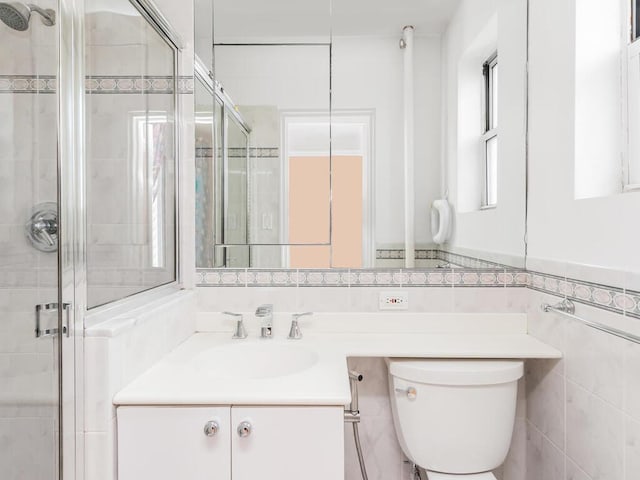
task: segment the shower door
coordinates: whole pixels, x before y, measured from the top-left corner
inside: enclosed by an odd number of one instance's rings
[[[60,203],[58,170],[60,156],[69,150],[59,138],[57,126],[63,115],[60,110],[58,42],[60,19],[57,15],[57,2],[46,0],[37,5],[45,9],[40,13],[21,4],[0,3],[0,163],[0,477],[4,480],[49,480],[61,478],[61,444],[68,442],[63,438],[62,411],[62,349],[68,340],[73,327],[66,322],[74,316],[63,298],[59,282]],[[75,438],[73,428],[64,434]]]

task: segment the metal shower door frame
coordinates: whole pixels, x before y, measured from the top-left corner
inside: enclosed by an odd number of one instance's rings
[[[83,376],[84,338],[83,319],[86,306],[86,293],[81,286],[86,284],[85,213],[84,117],[85,65],[84,48],[84,0],[58,0],[57,28],[58,42],[57,100],[58,104],[57,136],[58,140],[57,168],[59,225],[58,270],[58,305],[69,305],[68,311],[58,309],[58,331],[62,332],[68,314],[68,327],[66,333],[57,336],[59,352],[58,361],[59,415],[58,448],[58,479],[63,480],[83,479],[84,473],[84,443]]]

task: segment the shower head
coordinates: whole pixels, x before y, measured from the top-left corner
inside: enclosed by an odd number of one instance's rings
[[[13,29],[19,31],[24,31],[28,29],[30,17],[32,12],[38,13],[41,17],[42,23],[47,26],[51,26],[55,24],[55,14],[54,10],[48,9],[42,9],[35,5],[29,4],[29,5],[17,2],[6,3],[0,1],[0,20]]]

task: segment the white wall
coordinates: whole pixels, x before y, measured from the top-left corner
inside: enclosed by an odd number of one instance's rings
[[[581,0],[575,4],[575,20],[571,22],[575,30],[575,198],[586,198],[620,193],[622,186],[622,172],[620,166],[623,152],[622,145],[622,83],[621,73],[623,69],[621,48],[626,31],[623,27],[623,0]]]
[[[598,198],[575,199],[581,196],[601,195],[614,190],[611,172],[620,168],[620,137],[619,84],[615,79],[615,52],[612,59],[611,50],[616,38],[601,38],[603,27],[611,24],[620,4],[611,0],[538,0],[530,2],[530,21],[529,200],[528,245],[527,268],[637,290],[640,284],[639,225],[640,193],[617,194]],[[640,351],[637,345],[560,316],[541,313],[540,303],[558,301],[557,297],[532,291],[528,313],[530,333],[563,351],[563,360],[551,362],[527,362],[527,478],[533,480],[553,478],[590,479],[637,479],[640,462],[640,412],[638,408],[638,366]],[[577,303],[576,314],[580,317],[638,335],[638,320]]]
[[[525,215],[525,194],[526,73],[526,4],[525,0],[463,0],[443,39],[443,54],[445,67],[443,93],[446,99],[445,120],[446,127],[444,160],[446,168],[444,175],[444,189],[449,189],[449,197],[456,211],[453,236],[447,246],[452,249],[480,252],[509,263],[521,263],[524,255]],[[497,14],[497,45],[500,73],[498,155],[498,204],[495,209],[480,211],[469,206],[479,206],[479,197],[474,201],[465,201],[471,188],[479,192],[478,184],[469,181],[470,157],[474,151],[461,143],[465,138],[460,129],[467,130],[471,122],[466,116],[480,113],[481,97],[474,106],[466,99],[463,105],[458,102],[459,86],[468,83],[469,67],[464,62],[478,55],[469,53],[487,44],[488,33],[482,31],[494,20]],[[476,124],[479,145],[482,132],[482,119],[478,118]],[[482,78],[481,60],[476,71],[479,82]],[[478,146],[476,161],[482,160]]]
[[[534,269],[556,270],[552,273],[584,276],[585,270],[580,264],[618,271],[604,283],[631,285],[637,290],[640,277],[640,256],[638,252],[640,229],[637,219],[640,208],[640,193],[619,194],[600,198],[574,199],[575,163],[582,161],[583,149],[577,149],[574,143],[577,110],[575,103],[577,98],[576,77],[576,31],[575,2],[571,0],[538,0],[531,3],[530,32],[529,188],[528,267]],[[613,151],[608,150],[608,158],[619,166],[620,162]],[[600,113],[617,122],[609,107]],[[597,171],[592,171],[591,176],[599,175]],[[596,277],[589,280],[603,281]],[[597,116],[597,109],[591,113]]]
[[[334,110],[367,109],[375,111],[375,166],[375,238],[377,247],[393,246],[404,247],[403,151],[403,58],[398,43],[401,36],[400,30],[397,36],[361,37],[333,37],[332,89]],[[418,246],[432,243],[429,219],[431,201],[439,197],[441,127],[440,80],[441,75],[440,56],[440,38],[433,36],[421,36],[417,30],[414,51],[415,119],[415,239]]]
[[[246,106],[276,106],[281,110],[329,111],[329,47],[325,45],[303,46],[290,45],[284,46],[215,46],[215,75],[236,104]]]
[[[398,36],[346,37],[334,37],[332,53],[332,98],[334,111],[366,110],[375,112],[374,157],[376,246],[404,246],[403,205],[403,179],[402,52],[398,44],[402,32],[398,32]],[[293,49],[254,47],[216,47],[216,74],[236,103],[244,105],[277,105],[282,109],[322,109],[328,107],[329,72],[328,63],[319,57],[310,62],[308,52],[301,57],[304,49]],[[418,31],[415,43],[415,92],[416,160],[415,174],[416,190],[416,241],[417,245],[432,243],[428,217],[431,202],[439,196],[440,162],[440,39],[436,37],[422,37]],[[243,62],[238,62],[238,54],[243,54]],[[260,77],[258,71],[267,72]]]

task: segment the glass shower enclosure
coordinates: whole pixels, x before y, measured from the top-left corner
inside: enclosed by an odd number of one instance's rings
[[[250,214],[250,128],[219,84],[215,84],[206,72],[206,66],[196,57],[195,81],[196,149],[196,264],[200,267],[247,267],[251,265],[250,234],[249,222]]]
[[[191,93],[190,78],[178,76],[180,40],[153,3],[143,0],[38,0],[36,4],[0,2],[0,257],[0,479],[5,480],[72,480],[84,478],[84,444],[84,379],[97,373],[84,371],[84,318],[107,303],[126,309],[129,298],[160,287],[178,289],[177,224],[179,95]]]
[[[2,478],[7,480],[28,479],[56,479],[60,463],[58,455],[60,440],[60,366],[63,335],[69,334],[68,327],[63,321],[63,310],[59,295],[59,258],[58,143],[57,133],[59,96],[58,88],[58,36],[57,6],[52,2],[42,2],[43,11],[22,10],[11,4],[0,4],[0,41],[3,46],[0,50],[0,228],[0,442],[0,468]]]
[[[72,56],[84,52],[77,28],[83,4],[76,0],[40,0],[37,5],[0,2],[0,222],[0,477],[4,480],[47,480],[63,478],[75,478],[77,453],[82,447],[75,434],[82,429],[81,416],[75,407],[77,360],[82,351],[82,327],[76,325],[78,302],[74,295],[78,278],[71,246],[77,239],[72,219],[80,206],[75,193],[79,172],[76,165],[82,137],[73,133],[82,131],[81,119],[77,113],[83,106],[83,89],[77,87],[83,82]]]

